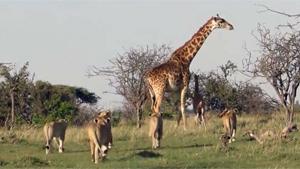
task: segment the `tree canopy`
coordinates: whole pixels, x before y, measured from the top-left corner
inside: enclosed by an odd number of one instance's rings
[[[66,119],[70,121],[78,115],[79,109],[81,104],[89,104],[91,105],[96,104],[99,98],[95,93],[91,92],[84,88],[64,85],[54,85],[48,82],[42,81],[38,81],[34,82],[33,77],[28,70],[29,63],[27,61],[18,71],[13,65],[2,65],[1,70],[0,95],[0,124],[5,125],[10,128],[14,126],[17,123],[21,123],[38,124],[47,121],[62,118]]]

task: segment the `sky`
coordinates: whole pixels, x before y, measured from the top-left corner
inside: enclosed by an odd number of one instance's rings
[[[0,62],[9,62],[21,67],[28,60],[30,72],[35,74],[35,80],[43,80],[55,84],[62,84],[86,88],[102,97],[99,104],[106,108],[112,108],[121,105],[122,97],[112,94],[115,90],[110,87],[105,77],[88,77],[87,72],[91,66],[103,67],[110,66],[110,60],[129,49],[147,45],[158,45],[167,44],[174,50],[183,44],[212,16],[218,14],[234,26],[234,31],[222,30],[214,30],[197,54],[191,65],[190,70],[195,71],[199,69],[205,72],[217,70],[218,66],[224,64],[229,60],[240,66],[246,55],[244,48],[245,44],[251,50],[257,50],[257,44],[252,34],[259,23],[273,29],[276,25],[286,23],[288,19],[283,16],[259,11],[264,9],[258,4],[263,4],[273,9],[291,13],[300,13],[300,0],[294,0],[173,0],[100,0],[96,1],[86,0],[61,0],[57,1],[43,0],[0,0]],[[267,86],[265,90],[273,96],[274,92]],[[236,75],[235,80],[243,79],[244,77]]]

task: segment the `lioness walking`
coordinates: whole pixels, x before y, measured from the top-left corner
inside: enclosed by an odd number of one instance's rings
[[[45,124],[43,129],[46,141],[45,150],[46,148],[46,153],[47,155],[50,151],[51,145],[52,140],[55,139],[59,147],[58,149],[59,153],[62,153],[64,150],[64,146],[65,132],[67,127],[67,123],[66,120],[62,119],[59,119],[61,120],[50,122]]]
[[[113,139],[111,127],[111,112],[109,111],[102,111],[98,113],[98,117],[106,119],[110,119],[108,120],[107,120],[108,136],[108,148],[111,149],[113,143]]]
[[[230,138],[229,143],[235,141],[236,130],[237,124],[236,109],[225,109],[224,111],[218,114],[218,117],[222,118],[224,128],[225,132]]]
[[[101,113],[99,113],[97,117],[88,123],[87,128],[87,132],[89,140],[90,147],[91,153],[91,157],[93,162],[98,163],[99,157],[103,158],[106,157],[108,149],[109,142],[110,142],[112,137],[111,136],[110,117],[111,116],[107,116]],[[100,153],[100,157],[99,155]]]

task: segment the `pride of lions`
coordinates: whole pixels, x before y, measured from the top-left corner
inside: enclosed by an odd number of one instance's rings
[[[99,159],[99,158],[104,159],[106,156],[108,151],[111,147],[113,142],[113,138],[111,128],[111,112],[109,111],[101,111],[101,112],[97,114],[97,116],[86,125],[86,129],[90,146],[91,156],[93,162],[98,163]],[[45,150],[46,148],[46,153],[47,155],[50,151],[51,145],[52,140],[56,140],[59,148],[59,153],[62,153],[64,151],[63,144],[65,136],[65,134],[67,126],[67,122],[64,120],[59,120],[54,122],[46,123],[44,127],[44,133],[46,141]]]
[[[111,127],[111,111],[102,111],[97,114],[97,116],[86,125],[86,129],[89,142],[90,146],[91,155],[91,159],[94,163],[98,163],[99,159],[105,159],[108,151],[112,147],[113,139]],[[63,146],[64,144],[65,134],[67,127],[67,122],[64,120],[58,120],[58,121],[46,123],[43,129],[45,137],[46,142],[45,146],[46,154],[50,152],[51,148],[51,144],[52,140],[56,140],[58,146],[58,150],[61,154],[64,150]],[[228,143],[235,141],[235,138],[237,126],[237,109],[226,109],[217,115],[222,119],[224,129],[224,133],[220,139],[223,147],[226,147]],[[149,137],[151,137],[152,143],[152,149],[155,149],[159,148],[163,133],[163,119],[161,113],[154,113],[150,114],[149,123]],[[265,135],[270,136],[274,135],[271,131],[267,131],[259,136],[256,136],[253,131],[249,131],[243,135],[248,135],[251,139],[255,139],[262,145]],[[281,136],[284,137],[290,132],[297,130],[297,126],[294,125],[282,131]]]
[[[97,115],[93,120],[89,121],[86,127],[87,134],[90,146],[91,155],[91,159],[94,163],[98,163],[99,159],[104,159],[106,156],[108,151],[111,147],[113,142],[113,138],[111,128],[111,111],[100,111]],[[67,128],[67,124],[66,120],[61,119],[61,120],[51,122],[44,124],[44,133],[46,142],[45,146],[46,154],[48,154],[51,150],[51,144],[52,140],[55,140],[58,146],[59,153],[62,153],[64,151],[64,147],[65,133]],[[154,113],[150,115],[149,125],[149,137],[151,137],[152,143],[152,148],[155,149],[159,148],[163,133],[163,119],[161,113]],[[235,112],[231,110],[225,110],[219,114],[219,117],[222,117],[226,134],[230,138],[235,137],[236,125],[236,119]]]

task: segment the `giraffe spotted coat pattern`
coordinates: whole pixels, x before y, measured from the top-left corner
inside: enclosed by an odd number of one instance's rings
[[[206,39],[210,34],[213,30],[218,28],[232,30],[233,26],[224,19],[218,16],[212,17],[193,35],[191,39],[187,41],[184,45],[180,47],[172,53],[169,59],[164,63],[156,67],[149,71],[145,75],[145,81],[148,86],[152,102],[151,107],[153,113],[160,113],[160,107],[163,97],[164,93],[167,91],[180,91],[180,98],[181,114],[183,121],[184,129],[186,129],[185,104],[185,97],[188,87],[190,78],[190,74],[189,67],[193,59],[203,44]]]

